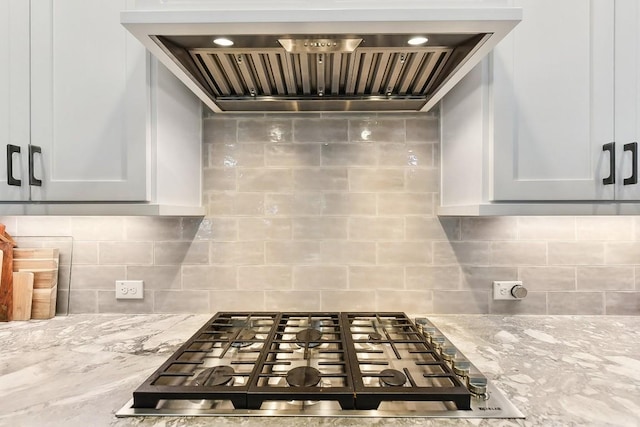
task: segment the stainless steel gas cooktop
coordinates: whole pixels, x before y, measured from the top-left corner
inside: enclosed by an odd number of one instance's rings
[[[417,318],[414,323],[403,313],[334,313],[225,312],[217,314],[183,345],[133,393],[133,397],[116,416],[286,416],[516,418],[525,418],[427,318]]]

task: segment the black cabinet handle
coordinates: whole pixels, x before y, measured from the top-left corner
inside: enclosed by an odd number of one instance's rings
[[[13,156],[14,152],[19,154],[21,150],[20,146],[13,145],[8,143],[7,148],[7,181],[8,185],[17,186],[21,186],[22,181],[13,177]]]
[[[609,176],[603,179],[603,185],[608,185],[615,184],[615,143],[611,142],[603,145],[602,151],[609,151],[609,164],[610,172]]]
[[[630,177],[624,178],[623,183],[625,185],[637,184],[638,180],[638,165],[637,150],[638,142],[633,142],[624,145],[623,148],[624,151],[631,151],[632,157],[632,173]]]
[[[41,147],[32,145],[29,145],[29,181],[29,185],[34,186],[42,186],[42,181],[36,178],[34,174],[34,157],[35,153],[41,154]]]

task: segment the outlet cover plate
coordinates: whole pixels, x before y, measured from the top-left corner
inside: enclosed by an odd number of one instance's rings
[[[143,280],[119,280],[115,282],[115,287],[116,299],[143,299]]]
[[[493,281],[493,300],[519,300],[511,294],[512,288],[516,286],[522,286],[523,282],[521,281]]]

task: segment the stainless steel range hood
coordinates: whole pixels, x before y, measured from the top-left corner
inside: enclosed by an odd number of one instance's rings
[[[407,1],[396,2],[332,0],[315,3],[302,0],[273,2],[239,1],[232,2],[163,0],[153,7],[143,1],[145,9],[125,11],[121,16],[121,23],[215,112],[314,111],[428,111],[520,21],[522,11],[516,8],[500,7],[467,8],[456,2],[456,8],[439,7],[443,3]]]

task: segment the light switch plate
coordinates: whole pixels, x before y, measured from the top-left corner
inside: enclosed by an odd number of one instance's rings
[[[143,280],[120,280],[115,282],[115,287],[116,299],[143,299]]]

